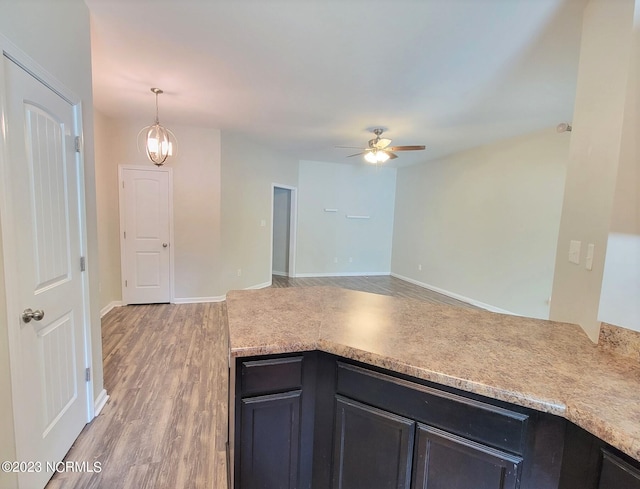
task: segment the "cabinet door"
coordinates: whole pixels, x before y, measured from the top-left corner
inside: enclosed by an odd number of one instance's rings
[[[517,489],[519,485],[522,458],[480,444],[426,425],[419,424],[417,437],[412,489]]]
[[[603,450],[603,459],[601,475],[598,489],[640,489],[640,470],[631,466],[624,461],[608,452]]]
[[[301,390],[289,392],[242,399],[241,404],[241,421],[242,431],[240,435],[241,450],[239,474],[240,478],[238,488],[243,489],[293,489],[298,487],[299,467]]]
[[[403,417],[337,396],[334,438],[333,475],[333,489],[409,489],[415,428],[415,422]]]

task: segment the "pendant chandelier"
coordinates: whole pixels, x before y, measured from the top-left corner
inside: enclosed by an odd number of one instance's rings
[[[161,125],[159,121],[158,110],[158,96],[164,92],[159,88],[150,88],[151,92],[155,94],[156,100],[156,115],[154,124],[143,128],[139,133],[138,138],[144,133],[144,141],[146,156],[157,166],[162,166],[169,156],[173,156],[177,151],[177,140],[173,132]]]

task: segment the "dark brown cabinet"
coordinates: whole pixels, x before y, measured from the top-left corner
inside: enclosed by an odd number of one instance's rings
[[[609,445],[585,430],[568,422],[566,428],[562,470],[558,489],[640,489],[640,461],[634,460]]]
[[[236,359],[233,489],[601,489],[640,489],[640,462],[633,460],[582,429],[558,417],[417,379],[317,351],[297,354]]]
[[[640,489],[640,469],[631,465],[620,458],[605,450],[604,449],[602,467],[598,489]]]
[[[236,379],[235,422],[236,447],[234,465],[235,489],[294,489],[310,487],[311,458],[313,434],[313,368],[306,368],[305,355],[243,359],[237,361],[236,367],[239,374]],[[311,390],[310,395],[305,394],[305,388]]]
[[[522,458],[466,439],[432,427],[420,424],[417,429],[416,454],[414,464],[412,489],[516,489],[519,485]]]
[[[291,489],[298,487],[298,461],[300,450],[300,423],[301,391],[296,391],[242,399],[241,417],[242,429],[240,441],[242,447],[240,460],[242,488],[249,489],[272,489],[276,488]]]
[[[519,489],[523,459],[520,454],[524,448],[527,431],[528,415],[361,367],[338,361],[337,368],[333,471],[333,489],[354,488],[468,489]]]
[[[333,489],[373,489],[377,488],[398,489],[410,489],[412,456],[414,444],[415,421],[341,397],[336,397],[333,463]]]

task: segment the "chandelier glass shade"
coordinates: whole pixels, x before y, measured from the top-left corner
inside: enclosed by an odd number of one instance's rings
[[[156,97],[156,112],[155,123],[142,129],[139,134],[139,138],[144,133],[144,141],[145,151],[148,158],[152,162],[157,166],[162,166],[169,156],[173,156],[177,148],[177,140],[173,132],[160,124],[158,113],[158,95],[164,92],[158,88],[150,88]]]

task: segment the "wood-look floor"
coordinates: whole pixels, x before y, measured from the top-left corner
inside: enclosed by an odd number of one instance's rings
[[[144,489],[223,489],[227,487],[226,443],[227,437],[228,359],[228,336],[224,319],[226,303],[176,304],[163,304],[119,307],[112,310],[102,319],[104,385],[111,397],[99,416],[86,426],[67,455],[67,461],[92,463],[99,460],[102,470],[98,473],[57,473],[46,489],[75,488]],[[351,289],[469,307],[469,305],[389,276],[292,279],[273,276],[273,287],[332,285]]]
[[[228,363],[228,337],[223,319],[225,303],[128,306],[114,309],[102,319],[103,339],[104,385],[111,397],[99,416],[87,425],[65,459],[72,461],[101,461],[101,473],[59,473],[47,484],[47,489],[67,488],[196,489],[210,488],[223,489],[227,487],[226,460],[226,438]]]
[[[411,298],[436,303],[444,303],[461,307],[476,308],[469,304],[391,276],[370,276],[336,277],[292,278],[273,275],[272,287],[334,286],[343,288],[399,297]]]

